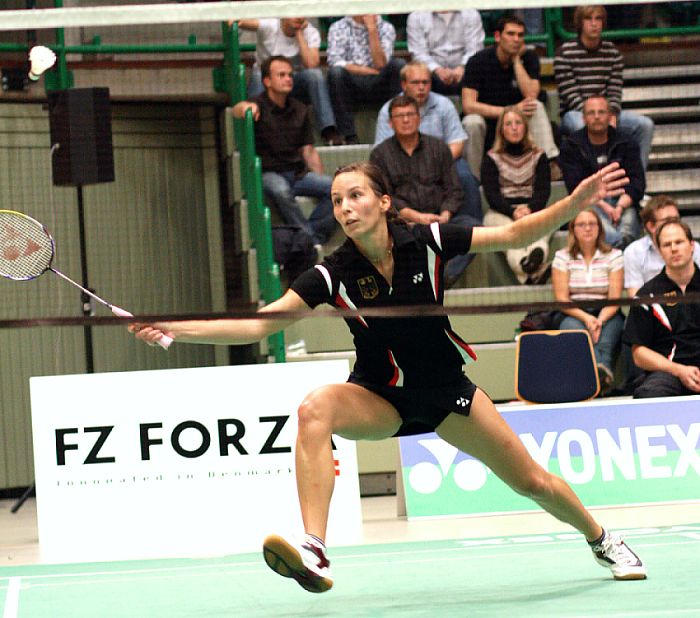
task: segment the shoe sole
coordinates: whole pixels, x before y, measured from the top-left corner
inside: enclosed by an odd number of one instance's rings
[[[281,537],[276,535],[270,535],[263,542],[263,556],[268,567],[281,576],[293,579],[306,590],[313,593],[322,593],[328,591],[333,585],[332,580],[318,575],[309,570],[304,564],[300,554],[294,547]]]
[[[622,575],[617,575],[613,573],[614,579],[619,581],[642,580],[647,578],[646,572],[639,571],[635,572],[629,572]]]

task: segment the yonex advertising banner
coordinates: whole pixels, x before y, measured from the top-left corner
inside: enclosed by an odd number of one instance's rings
[[[131,372],[31,378],[31,392],[39,538],[42,558],[49,561],[107,560],[234,553],[259,550],[266,534],[297,534],[303,531],[296,492],[293,452],[297,428],[297,409],[307,393],[321,385],[347,380],[348,361],[324,361],[320,362]],[[332,503],[328,540],[335,545],[358,543],[361,531],[361,512],[355,442],[333,437],[336,487]]]
[[[644,400],[601,401],[572,404],[525,406],[498,406],[500,411],[536,461],[546,469],[566,479],[587,507],[598,506],[700,500],[700,396]],[[536,504],[512,491],[479,461],[462,453],[433,434],[400,438],[400,447],[407,516],[414,517],[468,515],[539,510]]]

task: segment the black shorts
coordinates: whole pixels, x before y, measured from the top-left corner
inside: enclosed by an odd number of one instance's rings
[[[445,386],[426,388],[409,388],[380,385],[366,381],[351,374],[347,382],[359,385],[378,395],[393,405],[397,410],[403,422],[401,426],[394,436],[404,436],[431,432],[435,430],[449,414],[453,412],[465,416],[469,415],[474,395],[477,387],[464,374],[460,381]]]

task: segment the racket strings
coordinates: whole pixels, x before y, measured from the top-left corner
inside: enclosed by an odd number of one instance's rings
[[[26,215],[6,211],[0,213],[0,275],[17,280],[26,280],[36,278],[50,267],[54,251],[53,240],[41,225]]]

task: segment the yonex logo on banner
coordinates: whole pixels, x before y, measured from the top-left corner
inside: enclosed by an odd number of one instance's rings
[[[531,455],[541,466],[572,484],[585,504],[589,506],[686,500],[696,500],[700,469],[700,405],[690,397],[653,401],[598,402],[576,406],[532,406],[511,409],[503,415]],[[402,465],[405,483],[407,513],[409,517],[534,510],[535,505],[525,498],[516,495],[482,463],[433,435],[400,438]]]

